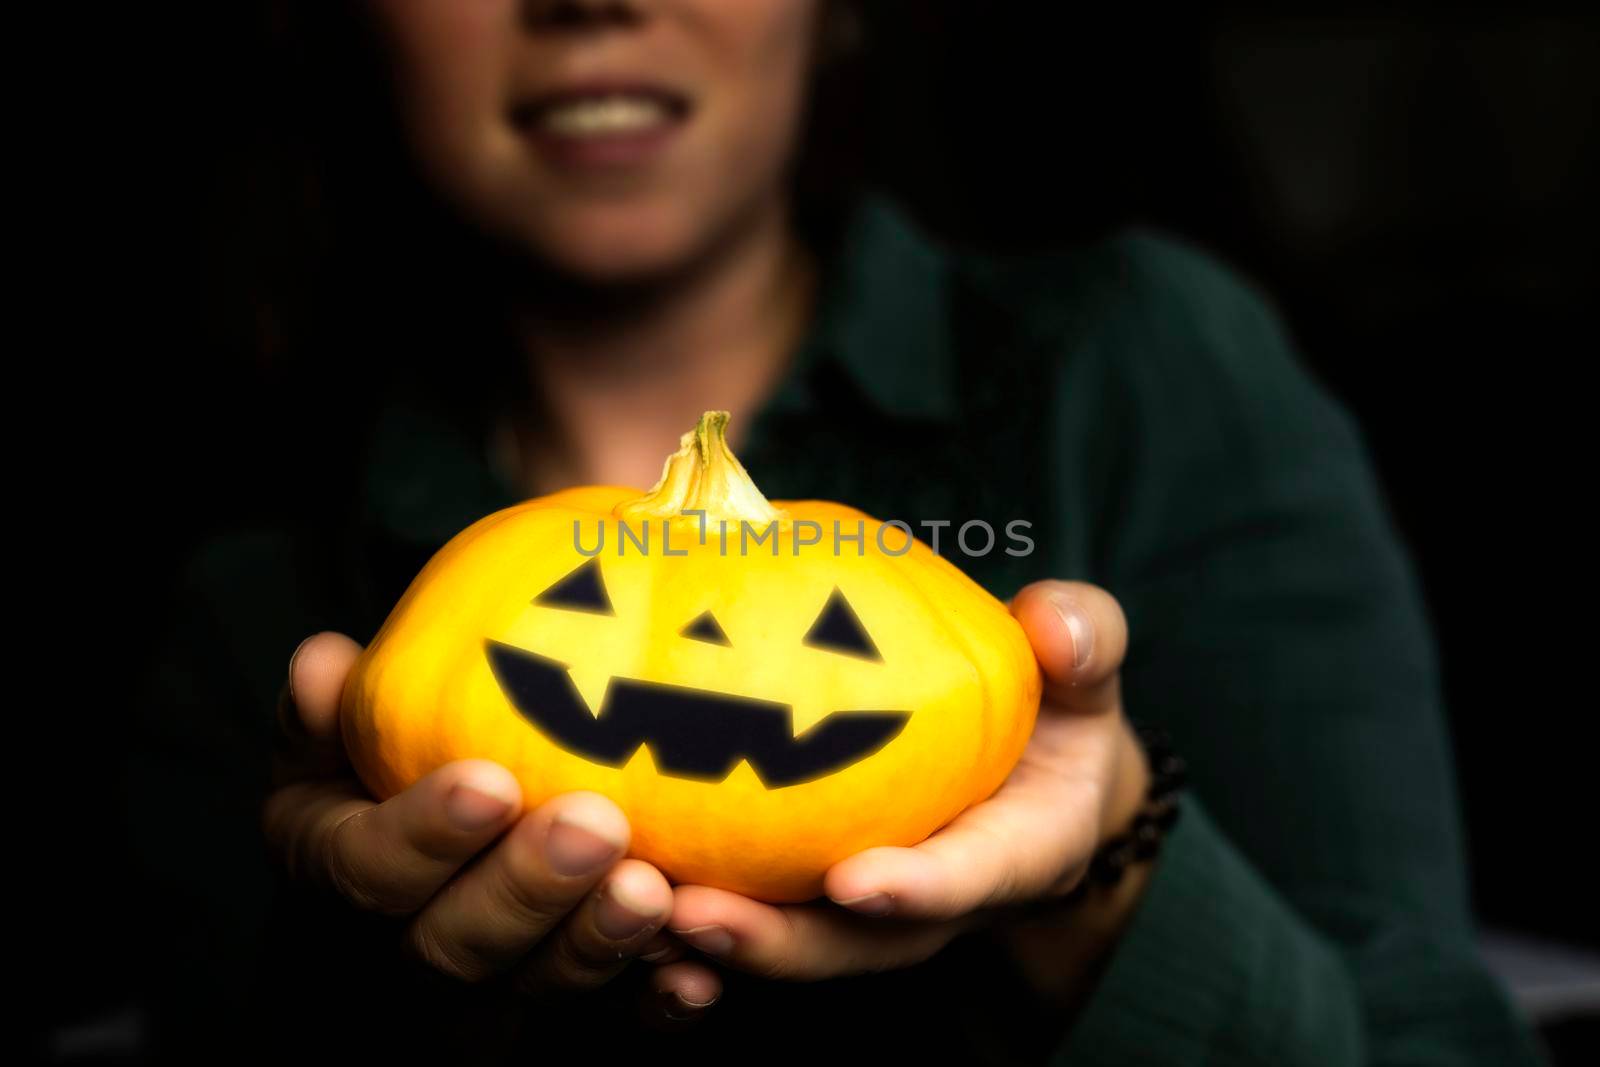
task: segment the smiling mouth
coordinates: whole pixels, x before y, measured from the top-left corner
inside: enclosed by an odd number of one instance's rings
[[[692,110],[690,99],[679,93],[654,86],[599,82],[533,96],[512,108],[511,123],[547,162],[564,171],[582,175],[626,174],[644,169],[656,161],[685,125]]]
[[[593,715],[571,678],[567,664],[489,639],[485,644],[491,669],[510,702],[536,729],[564,749],[597,764],[622,768],[642,745],[648,745],[655,767],[666,776],[720,783],[742,761],[748,763],[768,789],[796,785],[835,773],[878,751],[900,733],[911,714],[905,711],[836,711],[798,737],[793,734],[792,705],[661,683],[611,678],[598,713]]]
[[[529,102],[514,112],[514,121],[528,132],[560,137],[581,139],[634,135],[651,132],[682,120],[688,112],[688,100],[677,94],[657,89],[622,89],[618,88],[549,94]]]

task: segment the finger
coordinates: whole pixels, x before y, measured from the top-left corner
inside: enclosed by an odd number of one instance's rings
[[[722,997],[723,987],[721,976],[712,968],[697,960],[686,960],[655,968],[647,983],[645,995],[642,999],[641,1012],[647,1024],[672,1029],[698,1020]]]
[[[289,686],[286,680],[280,689],[277,710],[278,731],[272,747],[270,782],[273,789],[304,781],[325,782],[336,779],[354,781],[355,775],[339,736],[316,740],[305,730],[291,696]]]
[[[407,933],[412,951],[441,971],[464,981],[477,981],[511,969],[582,901],[626,851],[631,830],[621,810],[611,800],[591,791],[560,795],[523,816],[494,848],[458,877],[415,918]]]
[[[655,867],[638,859],[625,859],[612,868],[600,885],[539,945],[519,969],[517,985],[534,995],[554,989],[582,990],[596,988],[610,980],[641,952],[666,920],[673,903],[672,887]]]
[[[1026,586],[1014,596],[1010,609],[1026,631],[1047,680],[1045,703],[1066,710],[1094,713],[1108,711],[1121,705],[1117,681],[1128,641],[1127,621],[1117,600],[1100,587],[1081,582],[1041,581]]]
[[[1120,728],[1107,728],[1114,720],[1063,715],[1042,717],[1023,759],[996,795],[970,808],[925,841],[911,848],[873,847],[836,864],[824,875],[824,892],[834,901],[862,915],[945,921],[971,912],[1067,891],[1081,876],[1097,842],[1115,764]]]
[[[770,979],[806,981],[903,967],[927,959],[972,923],[967,918],[941,923],[893,923],[864,919],[826,904],[774,906],[708,886],[677,886],[670,926],[673,934],[698,951],[732,967]]]
[[[363,648],[347,636],[333,632],[320,632],[304,640],[291,657],[288,672],[288,697],[298,716],[299,725],[310,738],[320,740],[337,739],[339,730],[338,713],[345,680]]]
[[[465,760],[443,766],[383,803],[375,803],[352,782],[308,782],[286,786],[270,796],[262,817],[267,838],[295,875],[304,875],[330,886],[361,909],[392,915],[408,914],[420,907],[464,864],[486,846],[514,820],[522,797],[516,779],[504,768],[486,760]]]
[[[339,634],[319,633],[303,640],[291,656],[277,704],[277,734],[273,748],[272,781],[274,787],[309,778],[352,777],[351,769],[338,731],[337,714],[340,691],[361,647]]]

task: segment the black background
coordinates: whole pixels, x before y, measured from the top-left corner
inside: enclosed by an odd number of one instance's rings
[[[1562,11],[1415,11],[1388,5],[1333,5],[1314,13],[1202,3],[1183,13],[901,0],[872,7],[870,171],[931,228],[957,244],[1024,251],[1142,221],[1197,241],[1272,293],[1310,366],[1363,423],[1391,507],[1421,572],[1439,638],[1473,860],[1473,888],[1484,925],[1592,944],[1596,890],[1585,859],[1594,841],[1589,526],[1596,295],[1595,102],[1600,96],[1600,35],[1594,18]],[[38,214],[48,233],[38,272],[53,284],[48,335],[14,394],[45,427],[24,457],[73,516],[59,544],[100,621],[99,677],[135,671],[174,568],[199,537],[251,516],[255,495],[293,485],[274,464],[300,415],[236,339],[251,328],[218,296],[242,254],[231,224],[273,72],[257,5],[217,3],[125,11],[104,23],[49,84],[86,83],[85,102],[46,122]],[[72,919],[54,932],[44,989],[55,1024],[117,1009],[137,984],[128,893],[109,893],[120,848],[96,820],[110,790],[81,789],[66,809],[76,828],[102,832],[69,848],[61,884],[45,890]],[[120,741],[113,716],[105,727],[73,737],[85,782],[113,782]],[[82,626],[80,609],[59,596],[41,608],[45,625],[67,634]]]

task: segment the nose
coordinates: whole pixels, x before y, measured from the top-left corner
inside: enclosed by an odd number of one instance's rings
[[[642,21],[650,5],[644,0],[523,0],[523,23],[532,28],[580,28],[603,25],[631,25]]]

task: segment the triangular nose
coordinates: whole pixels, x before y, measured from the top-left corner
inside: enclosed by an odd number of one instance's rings
[[[679,632],[680,636],[725,646],[731,646],[731,641],[714,617],[710,610],[706,610],[690,622]]]

